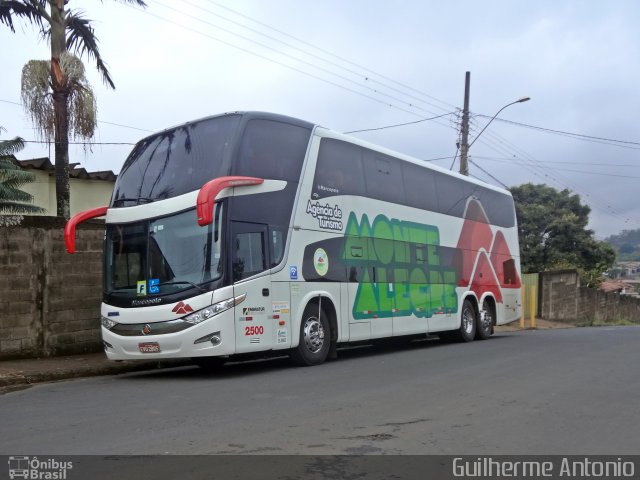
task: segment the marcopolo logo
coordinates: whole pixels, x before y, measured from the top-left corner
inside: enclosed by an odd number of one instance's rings
[[[9,473],[9,477],[11,480],[18,478],[38,480],[66,480],[68,478],[68,470],[73,469],[73,462],[69,461],[60,461],[52,458],[42,459],[38,459],[38,457],[20,456],[10,456],[8,461]]]
[[[256,313],[264,313],[265,311],[265,307],[261,306],[263,307],[244,307],[243,310],[243,315],[248,315]]]

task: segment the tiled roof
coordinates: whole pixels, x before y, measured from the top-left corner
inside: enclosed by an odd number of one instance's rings
[[[607,280],[600,285],[599,289],[608,292],[620,292],[624,290],[627,293],[634,290],[634,286],[624,281],[618,280]]]
[[[69,165],[70,169],[69,174],[71,178],[86,179],[96,180],[115,181],[117,177],[111,170],[97,171],[92,172],[88,171],[84,168],[77,168],[78,163],[70,163]],[[43,157],[27,160],[15,160],[15,163],[26,169],[30,169],[41,170],[51,172],[55,172],[55,166],[50,161],[49,157]]]

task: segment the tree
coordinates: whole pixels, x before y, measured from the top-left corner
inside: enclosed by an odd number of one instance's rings
[[[70,212],[69,183],[69,130],[72,129],[74,135],[84,137],[90,130],[82,127],[90,126],[91,122],[80,120],[80,124],[75,121],[84,115],[70,114],[70,100],[76,95],[77,100],[85,84],[78,84],[77,68],[77,62],[69,59],[74,57],[67,53],[85,54],[96,61],[96,67],[108,87],[115,88],[109,72],[99,52],[97,40],[90,20],[84,18],[80,12],[66,9],[69,0],[0,0],[0,22],[6,25],[15,33],[13,21],[16,16],[25,19],[40,29],[42,35],[49,40],[51,49],[51,60],[47,62],[49,98],[45,102],[41,100],[29,101],[35,98],[32,91],[24,94],[25,69],[27,78],[35,81],[40,91],[44,85],[35,79],[41,79],[41,71],[46,65],[29,62],[23,71],[23,97],[27,109],[34,119],[43,136],[53,137],[55,144],[55,166],[57,215],[69,218]],[[52,116],[45,115],[42,110],[49,101],[53,111]],[[142,0],[118,0],[125,3],[130,3],[146,7]],[[52,129],[44,128],[41,119],[52,123]],[[94,110],[93,126],[95,127],[95,102],[93,102]],[[94,136],[92,127],[90,137]]]
[[[612,235],[604,240],[613,246],[618,252],[618,261],[640,261],[640,229],[635,230],[624,230],[620,233],[616,235]]]
[[[12,140],[0,141],[0,213],[16,215],[27,214],[44,213],[44,209],[28,203],[33,201],[33,196],[19,189],[26,183],[34,182],[34,175],[23,170],[12,161],[12,155],[24,148],[24,143],[21,138],[17,137]],[[4,130],[0,126],[0,131]]]
[[[579,195],[573,194],[567,189],[560,191],[545,185],[524,184],[510,189],[515,202],[519,228],[519,236],[522,268],[524,272],[537,272],[568,268],[578,268],[584,284],[595,285],[604,271],[612,266],[615,260],[615,252],[609,244],[595,240],[593,231],[587,228],[590,210],[587,205],[582,205]]]

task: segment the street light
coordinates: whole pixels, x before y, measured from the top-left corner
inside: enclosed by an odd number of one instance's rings
[[[529,101],[531,97],[523,97],[519,99],[506,105],[499,109],[470,144],[461,146],[460,174],[468,175],[468,161],[467,156],[469,148],[472,146],[486,129],[501,112],[508,107],[515,104]]]

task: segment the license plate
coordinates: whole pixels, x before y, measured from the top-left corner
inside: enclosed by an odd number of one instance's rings
[[[139,351],[142,353],[156,353],[160,352],[160,347],[158,342],[150,342],[146,343],[139,343]]]

